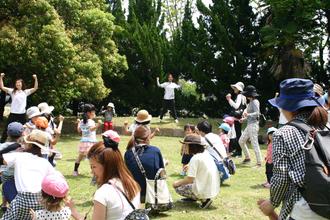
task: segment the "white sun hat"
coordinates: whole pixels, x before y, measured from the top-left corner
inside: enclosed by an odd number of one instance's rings
[[[49,106],[48,103],[44,102],[43,102],[39,104],[38,107],[39,108],[41,113],[44,114],[44,113],[48,114],[52,113],[53,109],[54,111],[54,106]]]

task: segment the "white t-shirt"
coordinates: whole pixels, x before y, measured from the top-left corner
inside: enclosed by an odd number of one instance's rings
[[[220,179],[219,172],[217,168],[213,159],[207,151],[202,152],[204,153],[199,153],[194,155],[189,162],[189,166],[187,176],[195,178],[193,184],[192,189],[194,194],[200,199],[205,199],[212,198],[216,197],[220,190]]]
[[[202,141],[206,144],[207,147],[206,148],[209,153],[219,161],[223,161],[222,160],[218,154],[213,148],[214,147],[216,148],[219,153],[220,153],[223,158],[227,157],[226,149],[219,135],[212,133],[208,133],[208,135],[207,133],[203,139],[202,137]],[[204,139],[206,138],[210,141],[213,146],[212,148],[207,141]]]
[[[6,161],[8,167],[14,167],[15,169],[14,175],[16,187],[18,192],[24,192],[37,193],[41,191],[41,184],[43,179],[46,175],[55,171],[55,170],[47,160],[27,152],[14,152],[8,153],[3,155],[4,161]]]
[[[88,119],[87,123],[85,125],[82,120],[79,125],[81,130],[82,135],[81,142],[97,142],[96,135],[96,130],[92,131],[90,130],[91,128],[96,126],[95,121],[91,119]]]
[[[160,85],[158,81],[158,86],[165,89],[165,91],[163,99],[167,100],[171,100],[175,99],[175,95],[174,90],[180,88],[181,86],[175,83],[171,82],[166,82],[161,84]]]
[[[3,175],[9,176],[13,176],[14,174],[14,168],[12,167],[8,168],[6,165],[2,165],[0,168],[0,172],[1,171]],[[1,144],[0,145],[0,150],[3,150],[12,144],[16,143],[14,142],[6,142]]]
[[[10,88],[9,90],[8,88],[8,93],[11,97],[12,99],[11,108],[10,112],[14,114],[25,114],[26,111],[27,97],[28,96],[32,93],[32,89],[29,89],[17,91],[14,94],[12,88]]]
[[[121,181],[117,179],[114,179],[110,180],[113,185],[107,184],[107,183],[102,185],[95,193],[94,197],[94,201],[96,201],[100,203],[106,207],[106,220],[124,220],[126,216],[132,212],[133,210],[126,199],[120,191],[113,186],[114,185],[124,191],[123,188]],[[140,206],[140,193],[138,193],[135,197],[132,202],[134,206],[138,209]]]
[[[325,218],[317,214],[311,210],[308,204],[302,196],[301,199],[295,203],[295,204],[292,211],[290,217],[296,220],[327,220],[327,218]]]

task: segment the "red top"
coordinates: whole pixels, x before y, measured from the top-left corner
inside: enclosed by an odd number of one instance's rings
[[[272,158],[272,143],[269,143],[267,149],[266,158],[265,156],[265,161],[270,164],[272,164],[273,163]]]

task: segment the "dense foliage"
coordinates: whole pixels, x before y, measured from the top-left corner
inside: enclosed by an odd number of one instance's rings
[[[33,96],[32,103],[43,100],[62,108],[72,106],[72,102],[87,101],[101,105],[111,101],[115,103],[117,112],[121,114],[130,114],[133,108],[147,108],[152,114],[157,115],[160,109],[163,90],[156,85],[156,76],[165,81],[167,72],[172,72],[184,88],[177,93],[177,106],[183,113],[198,116],[205,113],[211,116],[219,116],[228,110],[228,105],[224,97],[230,90],[229,84],[239,81],[256,86],[261,96],[262,103],[274,96],[280,80],[290,77],[308,77],[319,83],[327,83],[329,79],[329,54],[325,54],[330,44],[330,2],[326,0],[213,0],[212,5],[205,5],[202,0],[129,0],[127,9],[121,0],[23,0],[19,1],[3,0],[0,4],[0,71],[7,73],[5,84],[9,85],[18,75],[31,84],[33,72],[39,75],[41,89]]]

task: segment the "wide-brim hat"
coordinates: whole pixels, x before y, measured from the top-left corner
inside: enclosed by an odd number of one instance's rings
[[[36,145],[37,146],[42,150],[46,152],[50,152],[51,151],[49,148],[49,142],[47,133],[43,131],[35,129],[28,135],[24,137],[24,139],[25,143],[32,144]]]
[[[257,92],[256,88],[254,86],[250,85],[248,85],[241,94],[247,97],[258,97],[259,95]]]
[[[111,102],[109,103],[108,103],[107,107],[111,107],[114,108],[115,107],[113,103]]]
[[[34,117],[42,115],[42,114],[39,109],[39,108],[35,106],[31,106],[33,107],[28,108],[26,112],[26,114],[29,120],[30,119]]]
[[[143,123],[149,121],[151,121],[152,117],[148,112],[149,111],[144,110],[140,110],[137,114],[136,118],[135,116],[135,121],[139,123]]]
[[[307,107],[319,106],[324,104],[324,100],[323,97],[317,97],[313,89],[314,85],[312,81],[307,79],[293,78],[282,81],[280,85],[280,93],[279,97],[268,100],[270,104],[278,108],[283,109],[290,112],[294,112],[302,108]]]
[[[42,104],[41,102],[38,106],[38,107],[40,110],[41,114],[51,114],[54,109],[54,106],[49,106],[48,103],[44,102]]]
[[[180,143],[185,144],[194,144],[204,146],[206,145],[203,142],[202,144],[201,136],[196,134],[190,134],[188,135],[183,139],[185,140],[180,141]]]
[[[234,84],[232,84],[230,85],[233,90],[235,88],[241,92],[244,90],[244,83],[242,82],[238,82]]]

